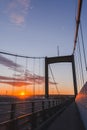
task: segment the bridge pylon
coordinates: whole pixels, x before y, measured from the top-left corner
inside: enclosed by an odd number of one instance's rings
[[[49,85],[48,81],[49,83],[48,79],[49,75],[48,77],[48,65],[51,64],[55,63],[66,62],[67,63],[68,62],[72,63],[72,70],[73,78],[74,90],[75,98],[77,94],[77,82],[76,77],[75,64],[74,55],[67,55],[69,56],[65,56],[51,57],[47,58],[49,57],[45,57],[45,97],[48,98],[49,96]]]

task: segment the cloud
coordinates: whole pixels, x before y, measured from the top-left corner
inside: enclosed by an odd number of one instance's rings
[[[27,72],[25,72],[23,66],[19,65],[21,64],[16,63],[9,59],[0,54],[0,64],[6,66],[4,67],[8,67],[10,69],[14,70],[21,73],[19,74],[21,75],[17,75],[15,74],[11,77],[4,76],[0,76],[0,80],[5,80],[5,81],[9,80],[13,81],[14,80],[19,81],[17,80],[22,81],[28,81],[33,83],[34,82],[39,84],[43,84],[45,80],[43,79],[45,79],[44,76],[40,76],[35,74],[30,73],[28,69]]]
[[[52,85],[56,85],[59,84],[51,81],[50,81],[49,84]]]
[[[3,76],[0,75],[0,81],[1,81],[6,84],[10,84],[10,86],[13,82],[13,81],[17,82],[14,84],[19,83],[19,87],[20,86],[23,86],[21,85],[20,84],[20,83],[24,83],[22,82],[26,83],[27,86],[27,82],[30,84],[35,84],[33,83],[38,84],[44,84],[45,82],[45,77],[43,76],[38,75],[34,73],[35,74],[30,73],[28,69],[25,73],[23,66],[19,65],[21,64],[16,63],[0,54],[0,64],[5,66],[6,67],[7,67],[15,71],[20,72],[20,74],[13,74],[11,77]],[[49,80],[49,84],[54,85],[58,83],[55,83]]]
[[[11,22],[17,25],[20,25],[24,23],[26,19],[26,17],[28,13],[31,8],[30,5],[30,1],[32,0],[13,0],[9,2],[7,8],[7,13],[9,17]]]
[[[16,63],[9,59],[5,57],[0,54],[0,64],[1,64],[14,70],[16,66],[16,71],[19,71],[20,73],[21,69],[20,69],[22,66]]]
[[[17,76],[12,77],[2,76],[0,76],[0,83],[12,85],[14,87],[20,87],[28,85],[33,85],[34,83],[37,84],[43,84],[44,83],[43,78],[44,80],[44,76],[42,79],[42,75],[40,78],[40,76],[34,77],[32,74],[26,77],[28,78],[23,77],[25,76],[21,76],[15,77]]]
[[[23,10],[26,14],[28,10],[29,10],[30,6],[30,0],[16,0],[18,1],[20,5],[23,9]]]
[[[14,77],[0,76],[0,83],[8,84],[13,86],[13,87],[17,86],[15,87],[20,87],[28,85],[33,85],[35,83],[36,84],[40,84],[40,85],[45,83],[45,77],[43,76],[39,76],[37,75],[33,76],[32,74],[28,74],[30,75],[27,75],[27,77],[21,76],[17,76],[15,75]],[[49,81],[49,84],[53,85],[57,84],[51,81]]]
[[[20,77],[20,78],[13,77],[1,76],[0,77],[0,81],[14,81],[12,80],[19,81],[24,81],[26,80]]]
[[[30,85],[32,85],[32,83],[24,82],[20,82],[12,81],[14,82],[8,81],[0,81],[0,83],[4,84],[8,84],[13,86],[16,87],[20,87]]]
[[[0,76],[0,81],[3,80],[12,80],[12,78],[10,77],[4,76]]]
[[[10,19],[11,17],[11,22],[15,24],[19,25],[23,24],[25,20],[24,21],[24,16],[16,14],[11,14]]]

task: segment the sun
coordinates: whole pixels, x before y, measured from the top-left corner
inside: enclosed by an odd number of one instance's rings
[[[20,91],[22,92],[19,92],[19,96],[17,96],[21,99],[25,99],[26,97],[26,95],[24,91]]]
[[[20,94],[21,96],[25,96],[25,92],[21,92]]]
[[[23,99],[27,99],[25,98],[29,97],[28,92],[22,91],[21,90],[18,94],[18,98]]]

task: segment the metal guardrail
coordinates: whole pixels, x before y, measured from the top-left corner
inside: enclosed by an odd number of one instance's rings
[[[46,120],[56,112],[60,109],[64,107],[67,104],[71,102],[73,98],[69,98],[63,97],[64,98],[50,99],[44,99],[31,101],[23,102],[9,103],[7,104],[10,105],[10,109],[11,111],[9,113],[9,119],[6,121],[0,123],[0,130],[33,130],[38,127],[41,123]],[[2,117],[5,118],[5,116]],[[6,116],[6,113],[5,114]]]

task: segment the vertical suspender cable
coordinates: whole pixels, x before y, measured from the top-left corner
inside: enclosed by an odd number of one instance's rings
[[[76,71],[77,75],[77,78],[78,90],[80,90],[80,85],[83,86],[79,83],[82,83],[80,82],[81,80],[81,79],[79,71],[79,67],[80,67],[78,63],[79,63],[79,60],[77,54],[76,56],[76,63],[77,67]]]
[[[33,59],[33,95],[35,98],[35,59]]]
[[[59,90],[55,81],[55,79],[51,68],[50,65],[49,66],[51,73],[53,79],[56,87],[57,93],[60,94]]]
[[[81,22],[80,23],[80,28],[82,41],[83,52],[84,56],[85,66],[87,72],[87,65],[86,56],[84,43],[83,34]]]
[[[40,94],[40,90],[39,92],[40,88],[39,90],[40,86],[40,57],[39,60],[39,72],[38,77],[39,75],[38,80],[38,94]]]
[[[17,67],[16,69],[17,65],[17,56],[15,56],[15,60],[14,71],[13,83],[12,96],[15,96],[14,93],[15,95],[14,90],[16,80],[15,75],[16,77],[16,71]],[[14,98],[13,97],[13,99],[14,99]],[[14,100],[13,101],[14,103]]]
[[[25,72],[25,95],[26,93],[26,88],[27,76],[27,70],[28,58],[26,56],[26,60],[25,63],[26,61]]]
[[[83,70],[81,57],[81,52],[80,47],[79,36],[78,37],[78,46],[80,59],[81,68],[82,76],[82,81],[84,85],[84,79]]]

